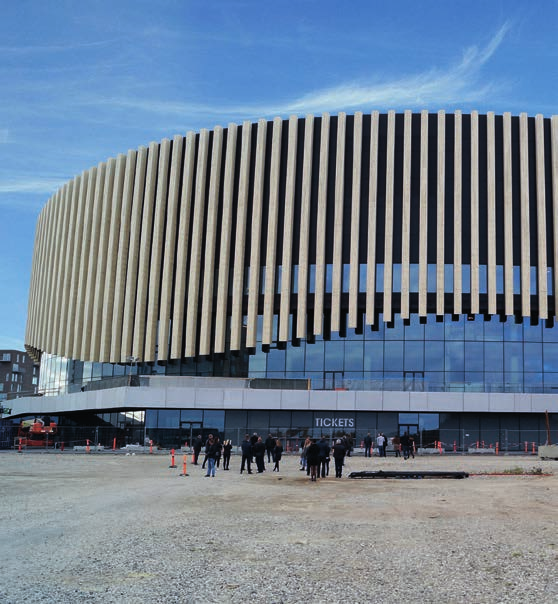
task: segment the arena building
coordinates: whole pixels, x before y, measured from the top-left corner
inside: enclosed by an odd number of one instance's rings
[[[178,135],[105,161],[69,181],[47,202],[37,222],[25,348],[41,365],[41,397],[13,401],[13,416],[45,414],[56,417],[69,442],[95,431],[96,438],[142,441],[146,436],[166,446],[189,440],[196,431],[216,430],[237,442],[246,432],[275,433],[293,446],[306,435],[351,433],[359,443],[368,432],[393,436],[409,430],[424,447],[441,440],[446,448],[462,450],[478,442],[511,450],[546,442],[545,410],[553,427],[558,421],[558,156],[558,117],[394,111],[282,118]]]

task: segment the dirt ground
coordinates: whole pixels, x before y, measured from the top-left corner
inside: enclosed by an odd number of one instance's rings
[[[206,478],[204,470],[187,462],[187,476],[182,476],[184,458],[177,454],[173,469],[168,454],[58,453],[28,453],[6,452],[0,454],[2,538],[0,542],[0,602],[401,602],[558,602],[558,461],[543,461],[533,456],[478,457],[462,456],[423,457],[411,460],[350,457],[342,480],[330,476],[313,484],[299,468],[298,456],[284,456],[279,473],[239,474],[239,458],[233,456],[229,473],[218,469],[216,478]],[[468,471],[467,479],[391,479],[357,480],[346,478],[351,470],[408,469]],[[508,474],[522,470],[536,474]]]

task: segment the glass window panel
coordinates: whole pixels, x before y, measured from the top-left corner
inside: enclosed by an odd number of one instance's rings
[[[483,339],[484,331],[484,317],[481,315],[475,315],[473,321],[468,318],[464,321],[465,335],[465,340],[469,340],[480,341]]]
[[[225,431],[224,430],[225,416],[225,411],[221,410],[204,410],[203,415],[203,421],[204,429],[216,429],[221,432]]]
[[[345,344],[345,371],[363,371],[364,343],[361,341],[347,341]]]
[[[497,315],[492,315],[489,322],[484,322],[484,337],[485,341],[501,341],[503,338],[503,329],[504,323],[502,323]]]
[[[465,341],[465,364],[464,366],[466,371],[482,372],[484,370],[483,349],[484,347],[482,342],[473,342]]]
[[[516,342],[504,342],[504,368],[506,372],[518,372],[523,371],[523,344]]]
[[[527,391],[535,391],[543,388],[543,374],[538,372],[525,372],[524,377],[524,386]]]
[[[460,315],[457,321],[453,321],[449,315],[444,323],[445,329],[445,340],[464,340],[464,316]]]
[[[404,340],[404,326],[403,321],[400,315],[396,314],[394,317],[393,328],[388,327],[386,323],[385,332],[385,340]]]
[[[480,391],[484,390],[484,373],[476,371],[465,371],[464,380],[466,384],[465,391]]]
[[[439,413],[419,413],[419,429],[424,430],[431,430],[439,428]]]
[[[446,264],[444,267],[444,289],[445,293],[453,293],[453,289],[454,269],[453,265]]]
[[[485,371],[484,379],[485,385],[487,385],[488,390],[494,392],[499,392],[503,390],[504,376],[503,372],[489,372]]]
[[[536,325],[531,325],[528,319],[523,322],[523,333],[524,341],[528,342],[538,342],[542,341],[542,326],[540,322]]]
[[[427,322],[424,326],[425,329],[424,334],[425,339],[429,341],[434,340],[444,340],[445,334],[445,327],[444,322],[437,322],[435,316],[430,314],[427,318]],[[445,315],[444,321],[451,320],[450,315]]]
[[[470,265],[462,265],[462,293],[466,294],[470,294],[471,281],[470,272]]]
[[[546,373],[545,371],[544,378],[544,387],[553,390],[558,390],[558,373],[550,373],[552,372]]]
[[[484,345],[484,357],[485,371],[496,372],[503,372],[503,344],[495,342],[486,342]]]
[[[249,355],[249,372],[265,372],[267,364],[267,354],[261,350],[257,350],[256,355]]]
[[[424,341],[406,341],[404,348],[405,353],[404,364],[404,371],[424,371]]]
[[[400,413],[398,414],[399,420],[399,424],[419,424],[419,414],[417,413]]]
[[[524,345],[524,371],[529,372],[542,372],[542,343],[527,343],[527,341]]]
[[[180,415],[180,422],[203,422],[203,410],[199,410],[185,409],[187,410],[182,409]]]
[[[380,264],[376,265],[376,277],[375,281],[376,285],[376,292],[383,292],[384,278],[384,266],[383,264]]]
[[[414,293],[418,292],[419,286],[419,264],[410,264],[410,268],[409,272],[410,276],[410,283],[409,290]]]
[[[307,344],[305,348],[306,352],[306,372],[315,371],[324,371],[324,342],[320,341],[313,344]]]
[[[404,327],[404,336],[406,340],[424,340],[425,325],[420,323],[420,319],[418,315],[412,314],[410,318],[410,325]]]
[[[437,268],[435,264],[427,264],[427,291],[432,293],[436,293],[436,268]]]
[[[516,294],[520,294],[521,292],[521,281],[520,266],[515,265],[514,267],[513,265],[513,293]]]
[[[546,327],[548,321],[544,321],[542,332],[543,337],[543,341],[548,342],[558,342],[558,322],[551,327]]]
[[[464,342],[454,341],[445,341],[445,347],[446,371],[464,371]]]
[[[384,367],[385,371],[403,371],[403,341],[385,341],[385,356]]]
[[[159,410],[158,415],[158,428],[179,428],[180,418],[180,410]]]
[[[487,292],[487,266],[485,265],[480,265],[479,268],[479,293],[482,294],[486,294]]]
[[[364,371],[379,371],[383,370],[383,351],[384,345],[383,341],[366,341],[364,347]]]
[[[344,367],[344,348],[345,344],[344,341],[330,341],[325,343],[325,360],[324,367],[325,371],[342,371]]]
[[[345,294],[349,292],[350,278],[350,265],[348,264],[344,264],[342,268],[342,290]]]
[[[286,350],[271,349],[267,354],[268,358],[267,363],[267,370],[276,372],[285,370]]]
[[[147,409],[145,413],[145,417],[146,427],[147,429],[156,428],[157,428],[158,411],[156,410],[151,409]]]
[[[397,292],[397,293],[401,292],[401,265],[399,264],[394,264],[393,267],[393,292]]]
[[[425,370],[430,371],[444,371],[444,341],[427,341],[425,347]]]
[[[518,342],[523,340],[523,325],[519,323],[515,323],[513,317],[508,317],[504,325],[504,339],[507,341],[516,341]]]
[[[303,345],[296,347],[288,345],[286,353],[286,370],[290,372],[291,371],[304,371],[305,346]]]
[[[367,273],[367,265],[365,264],[360,264],[359,267],[359,292],[361,293],[365,293],[366,291]]]
[[[497,294],[503,294],[504,292],[504,267],[501,265],[497,265],[496,268],[496,290]]]
[[[374,326],[374,331],[371,326],[370,326],[364,330],[365,334],[365,340],[383,340],[385,333],[385,324],[383,321],[383,316],[384,315],[380,314]]]
[[[316,267],[313,263],[309,268],[309,284],[308,289],[309,293],[315,293],[316,270]]]

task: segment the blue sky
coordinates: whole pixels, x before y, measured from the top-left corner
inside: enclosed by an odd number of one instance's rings
[[[39,211],[59,186],[79,173],[119,153],[190,130],[281,115],[363,110],[471,110],[552,115],[558,113],[558,0],[529,2],[515,0],[359,1],[301,0],[279,1],[99,0],[88,2],[67,0],[3,2],[0,36],[0,348],[23,348],[35,224]]]

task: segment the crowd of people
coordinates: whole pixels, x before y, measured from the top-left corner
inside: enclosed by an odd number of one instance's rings
[[[341,478],[345,458],[350,457],[354,448],[353,441],[349,434],[336,439],[331,444],[323,434],[320,439],[307,437],[300,449],[300,471],[305,471],[311,482],[324,477],[329,476],[331,456],[334,461],[336,478]],[[283,451],[283,446],[280,440],[269,434],[265,440],[255,432],[251,437],[248,433],[240,445],[241,455],[240,474],[246,473],[251,474],[254,463],[258,474],[266,471],[266,456],[268,464],[274,463],[273,472],[279,472]],[[201,469],[206,469],[205,477],[215,477],[216,470],[222,462],[224,471],[230,470],[231,453],[233,446],[231,440],[221,441],[218,435],[209,434],[205,443],[201,434],[193,442],[193,465],[199,465],[199,459],[203,449],[204,455]],[[365,457],[371,457],[375,443],[379,457],[387,457],[388,438],[381,431],[374,440],[369,432],[363,441]],[[396,457],[403,455],[405,460],[414,456],[414,439],[406,431],[402,437],[393,437],[391,442]]]

